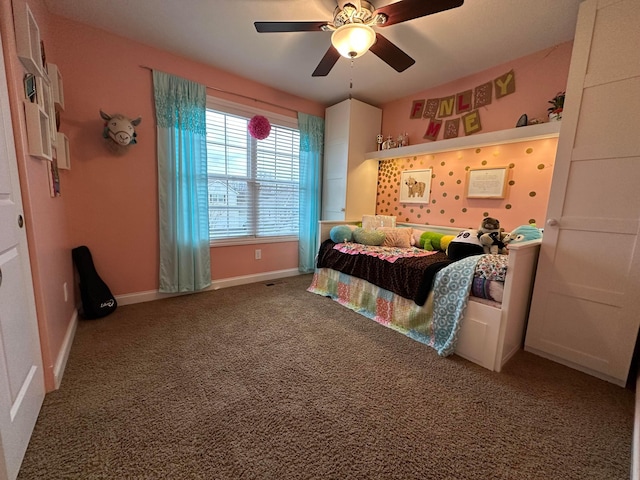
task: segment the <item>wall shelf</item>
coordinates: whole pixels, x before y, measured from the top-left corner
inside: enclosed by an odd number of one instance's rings
[[[56,111],[64,110],[64,103],[63,80],[62,76],[56,64],[48,63],[48,73],[50,80],[51,84],[51,88],[53,100]]]
[[[365,160],[371,159],[381,160],[436,153],[469,148],[474,148],[548,138],[558,138],[561,124],[560,120],[539,124],[492,132],[478,134],[450,139],[412,145],[396,148],[366,153]]]
[[[70,162],[69,141],[67,137],[64,133],[58,132],[57,135],[56,149],[57,153],[57,164],[59,169],[70,170]]]
[[[57,131],[55,117],[55,112],[53,100],[53,96],[51,88],[51,84],[47,76],[45,76],[36,78],[36,91],[37,103],[47,116],[48,118],[48,129],[50,137],[50,142],[55,145],[57,138]]]
[[[17,54],[27,71],[37,77],[41,77],[44,72],[42,61],[40,30],[31,11],[26,2],[18,2],[14,4],[14,21],[15,29]]]
[[[50,161],[52,160],[52,146],[51,139],[49,118],[43,109],[36,103],[25,100],[24,103],[28,142],[29,154],[36,157]]]

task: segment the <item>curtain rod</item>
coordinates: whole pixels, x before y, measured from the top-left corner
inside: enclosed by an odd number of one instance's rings
[[[291,108],[265,101],[252,97],[218,88],[205,85],[206,88],[212,90],[227,94],[236,96],[257,102],[293,112],[297,114],[299,112]],[[139,65],[139,67],[150,71],[154,70],[150,67],[142,65]]]

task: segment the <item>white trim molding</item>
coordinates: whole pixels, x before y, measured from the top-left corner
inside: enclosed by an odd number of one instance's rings
[[[60,388],[63,376],[77,327],[78,321],[78,310],[74,309],[60,350],[54,366],[54,386],[56,390]]]
[[[185,295],[235,286],[266,281],[288,277],[300,275],[299,269],[288,269],[249,275],[233,277],[212,281],[212,284],[207,288],[198,292],[170,293],[162,293],[157,290],[153,290],[120,295],[115,296],[119,306],[134,304]]]

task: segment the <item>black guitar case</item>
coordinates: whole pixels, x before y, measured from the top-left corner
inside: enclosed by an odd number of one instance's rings
[[[106,284],[100,277],[96,271],[90,251],[87,246],[80,246],[72,249],[72,258],[78,272],[80,280],[79,286],[82,304],[82,310],[81,314],[84,318],[91,319],[101,318],[113,312],[117,307],[117,301]]]

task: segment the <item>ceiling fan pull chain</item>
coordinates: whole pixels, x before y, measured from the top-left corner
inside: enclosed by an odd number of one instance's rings
[[[350,74],[349,99],[353,98],[352,97],[353,81],[353,73],[354,59],[352,58],[351,57]]]

